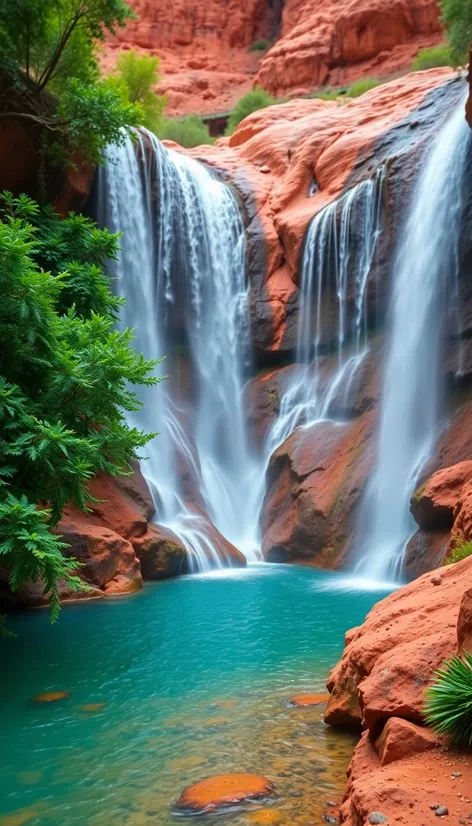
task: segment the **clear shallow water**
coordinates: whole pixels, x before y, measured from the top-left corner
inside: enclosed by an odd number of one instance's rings
[[[136,597],[66,607],[57,626],[51,627],[45,612],[32,612],[9,620],[9,627],[19,635],[16,640],[1,639],[2,677],[0,744],[3,768],[0,780],[0,825],[73,826],[80,823],[95,826],[167,826],[178,821],[172,814],[172,805],[186,786],[209,775],[233,771],[253,771],[269,775],[277,784],[277,796],[269,809],[272,823],[321,824],[327,800],[339,800],[345,780],[344,774],[354,743],[354,737],[332,731],[322,723],[322,709],[292,709],[286,705],[289,695],[307,690],[323,691],[328,672],[341,653],[345,630],[359,623],[383,593],[330,589],[339,581],[335,574],[289,566],[260,566],[241,571],[219,572],[149,585]],[[267,809],[251,806],[249,811],[224,816],[233,824],[268,823]],[[71,691],[71,697],[56,704],[34,704],[31,699],[39,693],[57,690]],[[101,711],[86,714],[77,706],[94,703],[107,703]]]

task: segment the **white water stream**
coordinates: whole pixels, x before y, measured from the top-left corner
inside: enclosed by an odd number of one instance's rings
[[[140,391],[143,408],[129,420],[132,425],[149,432],[160,430],[160,434],[148,444],[142,469],[153,495],[158,523],[169,528],[185,543],[194,571],[222,566],[224,559],[224,542],[208,525],[211,521],[223,536],[244,552],[249,560],[255,559],[257,537],[251,534],[257,521],[248,494],[256,465],[247,438],[243,402],[243,383],[250,358],[248,294],[245,272],[245,235],[239,208],[230,190],[197,161],[163,147],[152,134],[141,133],[135,146],[130,140],[122,147],[109,147],[99,182],[99,220],[112,231],[122,231],[121,254],[111,273],[116,279],[116,292],[127,300],[120,319],[122,326],[135,328],[135,347],[148,358],[170,356],[186,341],[184,363],[162,364],[157,374],[178,373],[194,401],[191,410],[170,379]]]
[[[408,216],[399,242],[394,271],[386,354],[377,461],[359,519],[358,557],[362,560],[355,571],[361,576],[379,581],[400,577],[406,545],[417,527],[410,513],[410,499],[415,489],[422,468],[433,452],[438,432],[440,397],[440,363],[445,327],[451,314],[457,315],[458,248],[464,195],[463,188],[470,131],[464,116],[464,101],[462,100],[438,135],[424,161],[413,194]]]

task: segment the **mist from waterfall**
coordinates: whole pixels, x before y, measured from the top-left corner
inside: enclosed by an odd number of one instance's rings
[[[386,346],[386,354],[377,460],[360,513],[357,544],[359,563],[355,573],[374,580],[400,578],[406,545],[417,527],[410,513],[410,499],[416,487],[421,470],[434,451],[440,412],[440,380],[442,349],[446,324],[451,315],[457,320],[458,306],[457,284],[459,260],[458,250],[464,197],[463,186],[470,131],[464,116],[464,99],[438,135],[425,159],[415,187],[409,212],[399,243],[393,274],[391,303]]]
[[[173,531],[187,548],[193,571],[224,565],[224,548],[216,531],[209,530],[209,521],[250,559],[255,559],[257,538],[252,533],[257,520],[251,509],[248,493],[256,468],[246,431],[242,390],[250,360],[248,289],[245,272],[245,235],[239,207],[230,189],[203,165],[180,153],[164,148],[151,133],[138,132],[137,141],[107,148],[107,161],[99,176],[99,221],[113,232],[122,232],[121,253],[109,272],[116,280],[115,291],[127,300],[120,317],[120,325],[135,329],[135,347],[148,358],[170,357],[156,369],[157,375],[172,374],[168,380],[139,392],[143,408],[131,416],[128,424],[149,432],[161,431],[146,447],[148,459],[140,465],[153,496],[157,522]],[[184,394],[175,388],[175,373],[186,386]],[[179,362],[179,347],[186,357]]]

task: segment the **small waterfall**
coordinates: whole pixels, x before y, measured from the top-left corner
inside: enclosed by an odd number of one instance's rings
[[[99,183],[100,221],[114,232],[122,232],[120,255],[111,270],[116,279],[116,292],[127,300],[119,323],[135,329],[135,347],[148,358],[168,357],[169,363],[158,367],[159,376],[169,372],[170,379],[141,392],[142,409],[132,417],[130,424],[146,431],[162,431],[147,447],[148,458],[141,466],[154,498],[158,523],[171,529],[187,547],[194,571],[222,566],[225,556],[217,532],[209,528],[209,523],[251,559],[255,557],[255,539],[251,534],[255,522],[248,503],[248,487],[255,469],[246,433],[243,411],[243,385],[250,360],[248,289],[245,274],[245,233],[239,209],[232,192],[200,163],[162,146],[152,134],[140,132],[135,145],[129,140],[123,147],[109,146],[105,168],[101,170]],[[179,350],[185,349],[185,358],[179,360]]]
[[[400,576],[406,546],[416,527],[408,506],[421,470],[433,452],[438,428],[440,393],[439,380],[444,329],[448,316],[457,316],[458,249],[463,201],[463,183],[470,131],[464,117],[464,100],[437,137],[426,159],[415,188],[409,214],[400,240],[394,271],[381,415],[377,462],[367,493],[359,522],[358,556],[362,558],[357,570],[362,575],[378,581]]]
[[[339,410],[346,409],[350,393],[355,387],[356,374],[367,352],[367,287],[381,232],[382,212],[382,195],[385,172],[381,167],[372,179],[361,182],[323,210],[312,220],[306,238],[303,256],[301,280],[300,312],[298,322],[296,359],[299,369],[291,377],[281,402],[280,413],[269,434],[266,449],[268,460],[273,452],[297,427],[308,426],[333,416],[334,402]],[[329,381],[323,380],[320,370],[324,354],[333,350],[337,357],[337,368]],[[329,322],[328,303],[333,292],[336,311],[335,324]]]

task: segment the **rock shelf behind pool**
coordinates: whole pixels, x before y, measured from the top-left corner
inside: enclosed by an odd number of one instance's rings
[[[200,814],[212,813],[251,801],[265,799],[274,793],[274,785],[268,778],[247,773],[236,773],[211,777],[187,788],[177,802],[176,809],[177,813]]]

